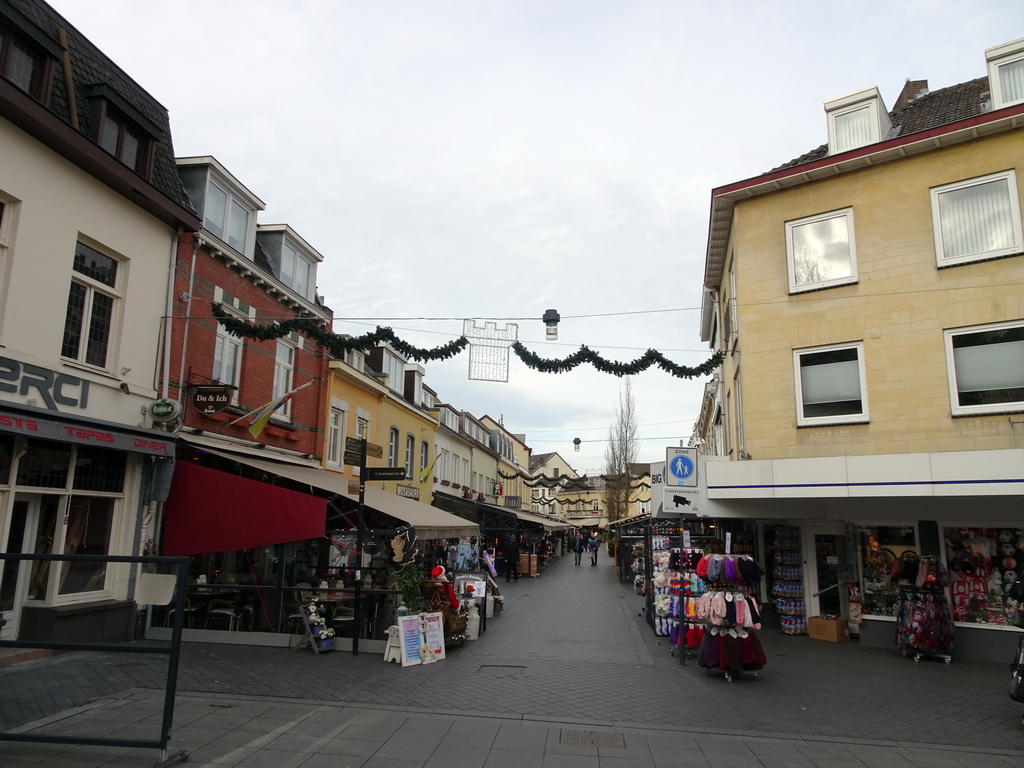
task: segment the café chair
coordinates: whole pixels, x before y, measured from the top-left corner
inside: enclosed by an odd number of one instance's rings
[[[194,625],[194,619],[195,615],[198,611],[198,606],[192,606],[191,601],[185,597],[184,604],[182,622],[183,628],[192,628]],[[172,606],[167,611],[165,619],[165,627],[170,627],[174,621],[175,608]]]
[[[225,620],[227,625],[225,628],[230,631],[236,630],[238,625],[238,615],[235,610],[235,601],[223,599],[213,599],[210,603],[206,615],[204,625],[204,629],[210,629],[210,625],[211,619],[218,623]]]

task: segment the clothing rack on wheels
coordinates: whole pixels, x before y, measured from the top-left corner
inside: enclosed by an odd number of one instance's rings
[[[954,621],[945,589],[948,582],[948,576],[942,557],[905,552],[894,562],[890,579],[898,587],[900,598],[897,612],[896,643],[904,656],[912,656],[917,663],[923,658],[941,659],[948,665],[952,660],[949,654],[953,644]]]
[[[700,647],[705,629],[705,623],[697,620],[697,600],[707,589],[703,581],[696,573],[697,565],[704,554],[701,549],[684,547],[673,550],[670,565],[674,572],[670,585],[672,600],[670,606],[671,625],[670,630],[670,639],[673,656],[677,647],[680,655],[680,664],[684,664],[690,649],[696,649]]]
[[[696,575],[705,581],[707,589],[697,601],[696,617],[708,625],[701,641],[698,663],[709,675],[711,669],[721,669],[728,683],[745,672],[752,672],[754,679],[768,661],[755,630],[762,628],[756,599],[750,593],[760,581],[763,574],[757,562],[750,556],[706,555],[696,565]]]

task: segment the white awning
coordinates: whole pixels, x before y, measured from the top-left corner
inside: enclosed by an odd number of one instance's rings
[[[548,531],[568,529],[571,525],[557,518],[544,516],[528,512],[518,510],[514,510],[517,517],[521,520],[529,522],[540,523]]]

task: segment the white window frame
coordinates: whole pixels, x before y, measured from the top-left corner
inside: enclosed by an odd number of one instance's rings
[[[325,437],[325,453],[324,460],[327,465],[338,467],[343,466],[348,414],[344,407],[332,404],[328,416],[327,431]]]
[[[1022,231],[1020,211],[1020,200],[1018,195],[1015,172],[1011,170],[936,187],[930,190],[936,260],[938,268],[992,259],[1021,253],[1024,249],[1024,235]],[[946,258],[942,234],[942,225],[940,211],[940,199],[942,195],[973,187],[1000,181],[1006,180],[1009,223],[1011,230],[1012,242],[1003,247]]]
[[[15,215],[15,201],[0,192],[0,257],[2,257],[10,246],[10,235],[14,226],[11,222]]]
[[[275,354],[272,399],[276,399],[290,392],[294,387],[294,373],[297,349],[296,345],[282,339],[278,339]],[[277,418],[285,420],[291,420],[291,400],[289,399],[272,414],[271,418]]]
[[[399,357],[389,350],[384,349],[382,363],[382,372],[387,376],[387,385],[391,390],[401,393],[404,389],[404,374],[405,364]]]
[[[858,273],[855,232],[853,211],[852,207],[832,211],[786,222],[785,227],[789,285],[790,293],[798,293],[858,283]],[[836,219],[845,219],[848,236],[847,245],[850,271],[850,275],[804,283],[798,283],[796,279],[796,257],[794,243],[794,232],[802,227],[829,221]]]
[[[314,282],[315,264],[301,249],[285,239],[281,243],[280,274],[281,282],[307,300],[311,299],[311,286]],[[299,277],[304,273],[304,281],[300,281]]]
[[[829,154],[834,155],[878,142],[886,138],[891,128],[891,122],[880,93],[877,87],[873,86],[826,102],[824,106],[828,119]],[[837,124],[837,119],[863,113],[863,129],[859,140],[851,141],[842,141],[843,137]]]
[[[203,225],[206,230],[215,236],[222,242],[248,258],[252,252],[255,230],[256,210],[242,198],[237,195],[225,184],[212,178],[208,178],[203,213]],[[210,188],[212,187],[226,196],[223,214],[219,222],[214,222],[209,213]],[[232,212],[237,209],[246,214],[244,225],[243,241],[239,243],[231,239]],[[210,224],[214,225],[218,229],[211,229]]]
[[[999,109],[1024,102],[1024,88],[1019,98],[1011,99],[1005,94],[1002,78],[1002,68],[1009,66],[1015,66],[1024,67],[1024,38],[985,50],[988,71],[989,83],[993,109]]]
[[[128,262],[89,242],[79,239],[76,243],[76,251],[80,244],[116,262],[117,270],[113,287],[73,268],[69,288],[69,293],[73,283],[84,287],[86,300],[81,321],[81,337],[76,357],[63,356],[63,341],[61,349],[61,356],[78,364],[103,371],[112,371],[116,364],[118,343],[121,333],[121,314],[123,310],[123,286],[126,286]],[[95,305],[94,297],[98,294],[105,295],[111,302],[110,325],[106,342],[107,346],[103,365],[98,365],[88,361],[89,339],[94,318],[93,313]],[[67,329],[67,318],[63,328]]]
[[[223,326],[218,324],[213,356],[211,378],[221,384],[231,387],[230,401],[232,405],[237,405],[244,350],[244,340],[229,333]],[[233,367],[227,371],[229,357],[233,359]]]
[[[407,480],[412,480],[415,469],[415,449],[416,441],[414,435],[408,434],[406,435],[405,458],[405,475]]]
[[[956,364],[956,351],[953,346],[954,339],[959,336],[983,333],[1008,329],[1024,329],[1024,322],[1011,322],[946,330],[944,333],[951,412],[954,416],[1016,412],[1024,411],[1024,396],[1021,400],[977,405],[960,405],[960,386],[957,379]],[[1024,388],[1024,356],[1019,357],[1010,353],[1008,362],[997,367],[992,365],[990,360],[967,357],[963,362],[966,370],[975,373],[982,372],[988,377],[996,376],[1016,380],[1016,377],[1022,377],[1020,386]],[[1007,343],[1019,344],[1024,349],[1024,342],[1015,341]]]
[[[397,427],[391,427],[389,431],[388,458],[388,467],[397,467],[398,453],[399,448],[400,432]]]
[[[795,403],[798,426],[812,426],[836,424],[865,423],[870,420],[868,401],[863,341],[850,343],[798,349],[793,351]],[[804,385],[802,373],[801,358],[806,355],[832,351],[851,350],[856,350],[859,392],[861,405],[860,413],[830,415],[832,416],[804,416]]]

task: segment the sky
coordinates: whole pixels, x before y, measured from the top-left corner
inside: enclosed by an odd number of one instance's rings
[[[168,109],[177,156],[212,155],[266,204],[259,224],[288,224],[322,255],[317,288],[336,317],[335,332],[361,335],[381,324],[414,345],[434,348],[462,335],[465,319],[517,324],[517,339],[542,358],[562,358],[586,345],[608,359],[630,362],[652,347],[680,365],[699,366],[712,352],[700,339],[700,304],[712,189],[758,175],[827,142],[824,101],[875,85],[890,109],[907,79],[926,79],[932,91],[986,75],[984,49],[1024,36],[1024,4],[1017,0],[855,0],[332,0],[49,0],[59,12]],[[507,382],[469,380],[469,356],[466,352],[446,362],[426,364],[426,382],[446,404],[500,420],[539,454],[556,451],[579,473],[599,474],[624,381],[586,365],[564,375],[535,372],[511,355]],[[689,440],[707,379],[685,380],[651,369],[631,377],[641,462],[663,461],[666,448]],[[559,312],[558,342],[546,342],[541,318],[548,308]]]

